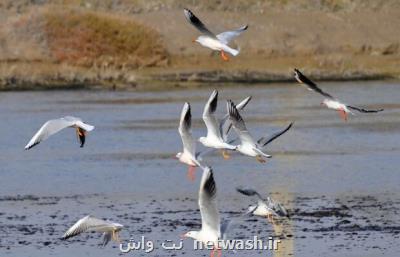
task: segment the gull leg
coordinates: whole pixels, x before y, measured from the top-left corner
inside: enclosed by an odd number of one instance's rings
[[[230,159],[230,155],[228,151],[226,150],[221,150],[222,155],[225,160],[226,160]]]
[[[195,173],[196,167],[194,166],[189,165],[188,170],[187,176],[189,180],[190,181],[194,181],[195,179]]]
[[[214,248],[211,250],[210,257],[214,257],[215,252],[215,248]]]
[[[225,61],[229,61],[229,58],[223,50],[221,50],[220,54],[221,52],[221,58]]]
[[[264,159],[259,155],[257,155],[256,158],[257,161],[261,163],[265,163],[267,161]]]
[[[221,257],[222,255],[222,250],[219,248],[217,248],[217,257]]]
[[[115,239],[117,240],[114,240],[118,243],[121,243],[119,236],[119,233],[117,232],[115,232]]]
[[[342,119],[342,120],[347,121],[347,114],[343,109],[339,109],[338,111],[339,115]]]

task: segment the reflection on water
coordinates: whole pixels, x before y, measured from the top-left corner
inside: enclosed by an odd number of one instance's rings
[[[194,183],[186,180],[186,168],[171,157],[182,148],[177,129],[179,117],[184,101],[191,102],[194,122],[193,131],[196,138],[206,133],[201,118],[203,107],[212,89],[203,88],[193,90],[158,92],[106,92],[96,91],[10,92],[0,94],[0,110],[2,121],[0,128],[1,172],[0,230],[7,232],[0,235],[0,246],[8,245],[7,256],[42,256],[43,247],[52,256],[74,256],[83,253],[87,256],[116,256],[118,249],[110,247],[101,250],[95,243],[99,241],[91,234],[66,242],[57,240],[67,227],[83,215],[92,214],[126,224],[125,237],[144,235],[157,241],[167,238],[176,239],[181,233],[200,225],[197,198],[200,173]],[[396,256],[399,249],[393,241],[399,228],[399,187],[400,122],[398,84],[387,82],[363,82],[359,83],[324,83],[324,88],[346,102],[371,108],[384,107],[385,111],[379,114],[351,116],[346,124],[334,112],[320,108],[320,97],[294,84],[276,84],[220,88],[220,100],[217,112],[221,117],[225,112],[225,100],[230,99],[237,102],[248,95],[254,96],[243,114],[250,132],[257,138],[275,132],[294,120],[293,129],[270,145],[267,152],[274,156],[264,165],[250,158],[234,154],[230,160],[224,161],[218,152],[207,157],[206,162],[213,167],[218,188],[218,202],[223,216],[228,217],[245,209],[250,203],[236,194],[235,187],[248,186],[272,195],[287,206],[293,213],[293,219],[272,226],[259,219],[250,219],[237,231],[242,238],[250,238],[260,232],[263,236],[275,234],[282,237],[281,247],[273,256],[317,256],[357,255],[375,255]],[[97,128],[88,135],[85,147],[80,149],[73,132],[65,130],[29,151],[24,151],[23,146],[46,120],[66,115],[78,116]],[[200,256],[206,253],[185,249],[185,256]],[[265,256],[273,253],[252,251],[246,256]],[[157,256],[166,256],[165,252],[155,250]],[[23,198],[12,198],[19,195]]]

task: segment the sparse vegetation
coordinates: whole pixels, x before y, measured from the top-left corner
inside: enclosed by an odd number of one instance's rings
[[[44,28],[48,46],[51,54],[55,61],[60,62],[66,62],[73,65],[102,68],[132,69],[165,65],[167,60],[168,55],[166,50],[162,45],[159,35],[153,30],[130,19],[120,18],[119,16],[72,9],[62,10],[48,9],[44,11]]]
[[[95,86],[125,88],[147,86],[156,80],[177,83],[184,81],[254,81],[286,81],[291,78],[291,68],[301,67],[324,79],[400,78],[399,62],[400,48],[399,34],[400,0],[233,0],[228,1],[210,0],[117,0],[2,0],[0,4],[0,90],[89,87]],[[190,42],[199,33],[186,22],[182,12],[183,7],[192,8],[215,33],[248,23],[250,29],[241,37],[233,42],[233,46],[241,48],[241,55],[223,64],[218,57],[200,46]]]

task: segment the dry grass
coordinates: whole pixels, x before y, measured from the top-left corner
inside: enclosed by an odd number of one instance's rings
[[[0,59],[4,61],[24,61],[66,63],[70,65],[91,68],[109,68],[121,70],[129,70],[147,67],[164,67],[168,62],[168,53],[162,42],[161,37],[156,31],[136,21],[129,17],[125,17],[82,9],[68,8],[60,8],[60,6],[48,6],[39,8],[34,8],[23,15],[10,18],[0,29],[0,50],[1,48]]]
[[[93,66],[106,68],[111,67],[120,69],[125,68],[132,69],[153,66],[165,65],[168,55],[166,50],[162,45],[160,36],[153,30],[128,18],[121,18],[114,15],[98,13],[73,9],[62,10],[46,9],[44,13],[45,22],[44,27],[48,45],[52,55],[57,62],[66,62],[73,65],[77,65],[89,67]]]
[[[363,9],[376,10],[395,8],[400,6],[399,0],[294,0],[228,0],[224,1],[218,0],[125,0],[45,0],[38,1],[26,0],[2,0],[0,3],[0,8],[4,8],[13,9],[19,11],[23,11],[29,8],[33,5],[37,6],[51,4],[63,5],[73,7],[83,7],[95,10],[102,10],[135,13],[153,11],[157,11],[163,9],[170,9],[188,7],[205,10],[214,11],[230,11],[263,12],[267,10],[321,10],[334,12],[339,11],[351,11]]]

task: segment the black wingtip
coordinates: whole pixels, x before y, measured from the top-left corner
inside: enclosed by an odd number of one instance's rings
[[[249,189],[245,189],[237,187],[236,190],[240,193],[247,196],[252,196],[256,195],[256,192],[253,190]]]
[[[186,102],[185,105],[187,105],[187,110],[184,117],[184,123],[189,130],[191,127],[191,123],[192,125],[191,120],[192,120],[191,109],[190,103]]]
[[[24,148],[24,150],[28,150],[39,144],[41,142],[37,142],[28,147]]]
[[[216,185],[213,174],[213,171],[211,167],[207,167],[206,169],[208,169],[208,176],[206,180],[204,185],[204,189],[210,196],[214,196],[216,193]]]
[[[218,100],[218,90],[214,90],[211,95],[212,99],[210,103],[210,110],[211,112],[215,112],[217,108]]]

